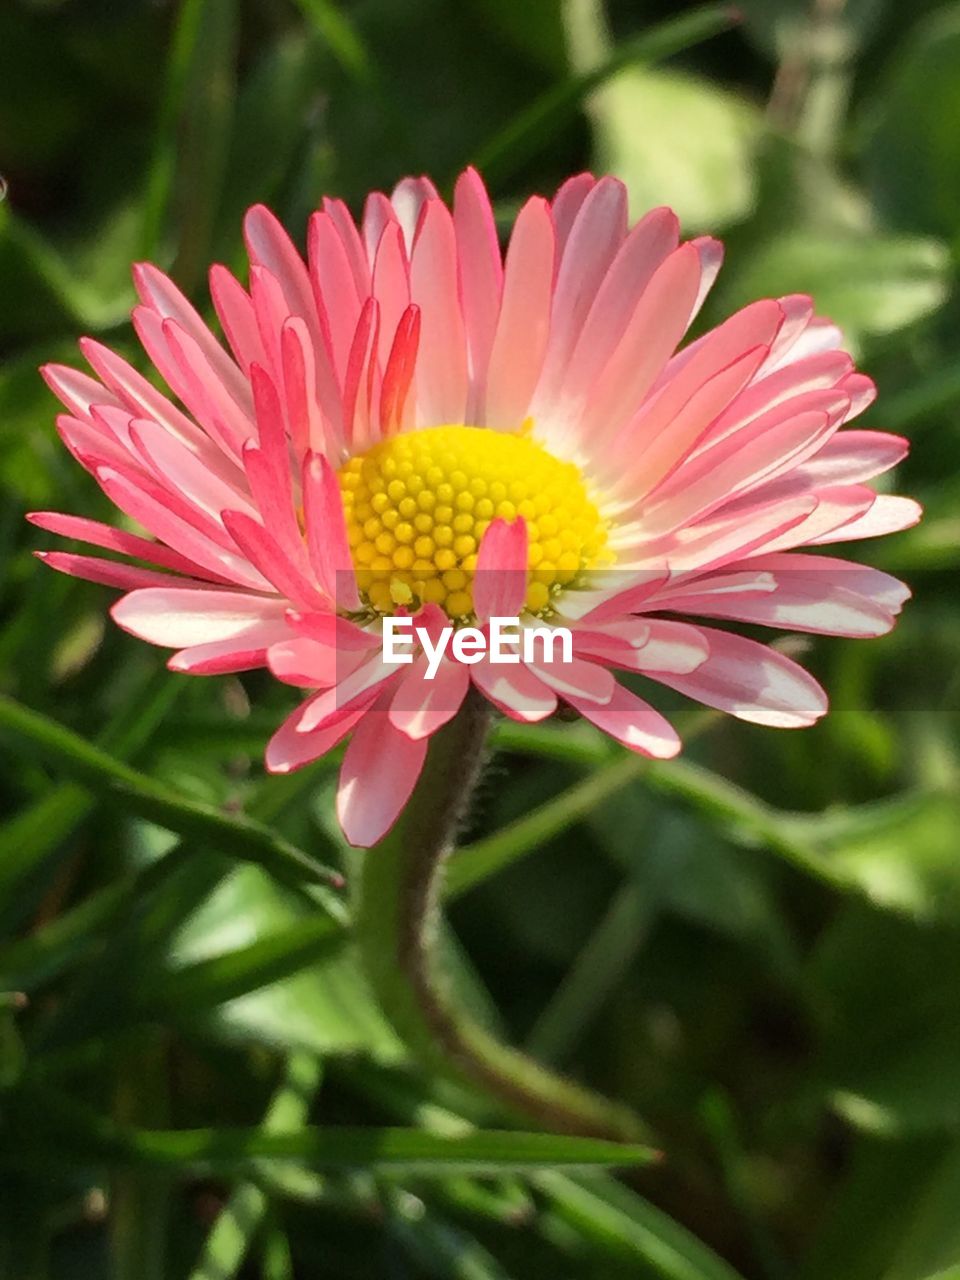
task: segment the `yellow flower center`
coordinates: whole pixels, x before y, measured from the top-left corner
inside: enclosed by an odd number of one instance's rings
[[[509,434],[463,425],[445,425],[393,436],[344,464],[339,473],[349,543],[362,597],[375,612],[388,615],[401,605],[414,609],[424,602],[434,601],[455,621],[469,620],[473,613],[471,584],[481,540],[492,519],[525,517],[529,538],[527,608],[537,614],[548,611],[556,594],[586,570],[610,561],[606,526],[575,464],[558,460],[525,434]]]

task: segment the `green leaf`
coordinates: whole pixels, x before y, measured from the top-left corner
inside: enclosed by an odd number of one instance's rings
[[[589,69],[572,76],[540,97],[476,152],[472,161],[493,187],[511,174],[557,130],[588,96],[625,68],[634,64],[650,65],[675,55],[727,29],[734,21],[733,10],[721,5],[707,5],[660,24],[632,40],[623,42]]]
[[[877,207],[894,224],[913,231],[956,237],[960,221],[960,136],[954,124],[960,112],[960,81],[956,73],[960,49],[960,4],[944,5],[913,30],[894,57],[892,68],[865,109],[864,171]]]
[[[722,288],[716,305],[731,311],[759,297],[801,292],[812,294],[819,312],[828,316],[857,341],[899,331],[940,309],[949,290],[949,256],[944,246],[935,240],[878,234],[796,230],[774,237],[756,247]]]
[[[960,843],[960,799],[955,793],[905,793],[896,798],[813,817],[794,816],[787,819],[787,832],[792,838],[813,839],[829,865],[831,874],[844,883],[857,887],[873,905],[923,919],[957,920],[960,909],[960,862],[956,856]]]
[[[960,989],[955,978],[960,966],[960,933],[954,925],[919,924],[857,906],[844,912],[818,945],[809,974],[808,994],[818,1012],[825,1034],[817,1076],[837,1110],[851,1123],[866,1131],[888,1136],[960,1131],[960,1097],[954,1084],[960,1071]]]
[[[187,1018],[226,1002],[241,997],[289,977],[333,951],[344,936],[342,927],[325,915],[301,920],[235,950],[187,965],[166,974],[155,974],[139,988],[139,999],[149,1009]]]
[[[235,867],[178,926],[166,950],[160,984],[195,983],[199,974],[201,1000],[204,970],[225,982],[242,983],[276,965],[274,983],[241,993],[234,988],[234,997],[209,1009],[201,1021],[205,1032],[230,1043],[260,1043],[284,1049],[304,1049],[325,1057],[363,1052],[380,1061],[395,1061],[403,1056],[403,1049],[385,1021],[360,974],[354,950],[319,927],[314,907],[286,892],[255,866]],[[300,967],[292,965],[302,946]]]

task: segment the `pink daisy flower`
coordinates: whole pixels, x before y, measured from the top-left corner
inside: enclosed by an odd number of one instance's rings
[[[678,615],[845,636],[877,636],[889,630],[909,590],[887,574],[808,549],[895,532],[920,518],[916,502],[877,493],[865,483],[901,461],[908,444],[894,435],[842,428],[874,399],[874,387],[842,348],[841,334],[802,295],[759,301],[677,351],[721,264],[721,246],[709,237],[681,243],[674,213],[658,208],[628,228],[626,191],[619,181],[582,174],[521,208],[503,258],[489,200],[476,172],[464,173],[449,210],[427,178],[402,180],[391,196],[370,195],[358,229],[342,201],[326,200],[309,224],[306,262],[270,211],[255,206],[245,218],[250,287],[215,265],[209,283],[225,346],[168,278],[149,264],[136,267],[135,329],[174,400],[105,346],[88,339],[80,344],[95,376],[53,364],[43,372],[67,411],[57,421],[65,445],[146,537],[73,515],[34,513],[36,526],[154,566],[61,552],[41,554],[54,569],[125,590],[112,615],[132,635],[175,650],[171,670],[212,675],[267,665],[278,679],[312,691],[268,744],[267,768],[281,773],[311,762],[348,736],[337,809],[348,840],[368,846],[387,832],[411,794],[431,735],[457,712],[471,684],[507,716],[535,722],[565,703],[631,749],[653,757],[673,757],[681,743],[668,721],[616,679],[614,669],[640,673],[745,720],[784,728],[811,724],[828,703],[817,681],[783,654],[728,630],[678,619]],[[383,661],[383,617],[405,611],[429,631],[519,615],[524,626],[566,626],[574,638],[571,663],[466,664],[447,654],[430,682],[423,652],[407,667]]]

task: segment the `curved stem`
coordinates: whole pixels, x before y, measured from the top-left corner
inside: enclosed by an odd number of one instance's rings
[[[429,1069],[479,1090],[516,1115],[553,1131],[630,1141],[645,1136],[644,1125],[628,1110],[554,1073],[499,1040],[458,1005],[443,972],[439,904],[446,857],[482,767],[490,711],[484,700],[472,692],[457,716],[433,740],[422,777],[400,821],[382,843],[364,853],[357,881],[356,926],[364,967],[375,994],[392,1025],[416,1057]]]

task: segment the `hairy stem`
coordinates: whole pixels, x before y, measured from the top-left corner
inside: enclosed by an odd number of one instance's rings
[[[356,923],[359,943],[367,976],[387,1017],[413,1054],[429,1069],[479,1091],[516,1117],[554,1131],[631,1141],[645,1135],[642,1123],[628,1110],[544,1068],[519,1051],[504,1044],[471,1017],[455,998],[444,973],[440,905],[445,862],[483,764],[490,709],[480,697],[472,693],[457,716],[433,740],[423,774],[401,820],[381,844],[365,853],[357,879]]]

